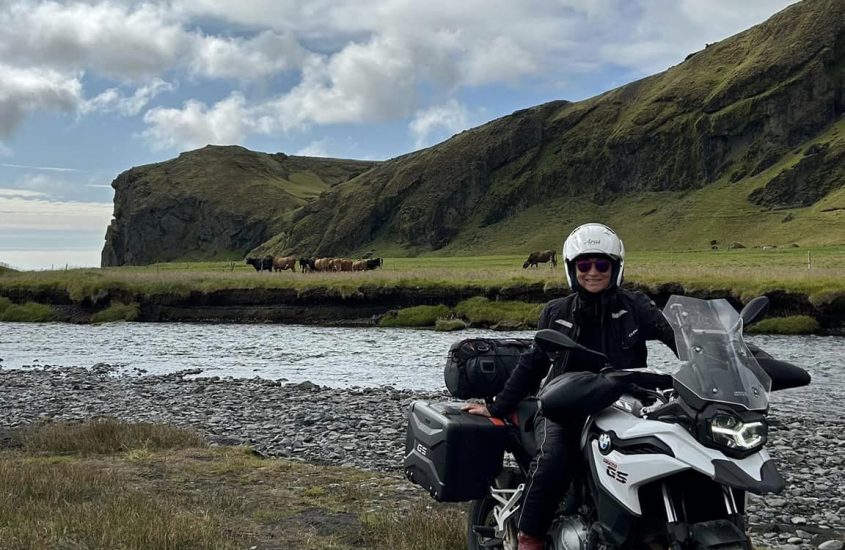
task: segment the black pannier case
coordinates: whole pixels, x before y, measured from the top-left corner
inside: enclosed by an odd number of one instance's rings
[[[456,342],[450,347],[444,372],[445,385],[452,395],[460,399],[479,398],[489,398],[499,393],[504,387],[505,383],[517,364],[520,355],[531,347],[532,339],[509,339],[471,338]]]
[[[415,401],[410,405],[404,465],[406,477],[411,481],[429,491],[432,497],[439,501],[448,502],[466,501],[481,498],[487,494],[489,486],[501,470],[508,428],[502,420],[470,414],[460,410],[464,403],[430,403],[423,401]]]

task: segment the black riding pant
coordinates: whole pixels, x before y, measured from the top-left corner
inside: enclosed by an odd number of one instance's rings
[[[573,477],[578,469],[580,454],[580,438],[585,418],[576,418],[564,425],[553,422],[538,414],[535,424],[535,436],[537,440],[538,449],[530,465],[522,511],[519,521],[519,530],[535,537],[543,538],[551,525],[555,513]]]

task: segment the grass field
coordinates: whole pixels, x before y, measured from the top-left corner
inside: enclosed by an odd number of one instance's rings
[[[543,284],[545,288],[566,288],[562,264],[555,268],[522,269],[523,256],[503,256],[386,258],[383,269],[350,273],[256,273],[250,266],[237,262],[210,262],[154,264],[149,266],[31,272],[6,272],[0,275],[0,294],[16,289],[67,290],[75,301],[94,296],[102,290],[121,289],[144,295],[159,294],[186,295],[193,291],[212,291],[222,289],[281,288],[307,289],[325,287],[341,295],[355,292],[360,288],[401,287],[505,287],[523,284]],[[626,281],[652,288],[671,283],[681,283],[688,290],[723,290],[742,298],[778,290],[805,294],[816,304],[825,303],[845,294],[845,246],[815,248],[751,249],[630,253],[626,260]]]
[[[45,423],[3,433],[0,457],[0,547],[26,550],[48,548],[195,548],[200,549],[297,548],[304,550],[459,550],[465,547],[466,504],[436,504],[421,488],[408,489],[408,484],[394,475],[342,467],[320,466],[284,459],[263,458],[245,447],[208,447],[197,432],[164,424],[122,422],[106,418],[76,423]]]
[[[300,548],[306,550],[340,550],[359,548],[402,550],[457,550],[464,547],[464,507],[435,505],[422,490],[408,492],[404,483],[395,476],[346,468],[316,466],[293,461],[261,458],[244,447],[208,448],[198,434],[166,425],[121,423],[107,418],[82,424],[55,423],[3,434],[6,448],[0,450],[0,547],[26,549],[59,548]]]

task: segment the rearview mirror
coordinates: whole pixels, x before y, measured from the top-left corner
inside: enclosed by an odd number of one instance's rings
[[[542,329],[537,332],[534,338],[537,345],[541,350],[548,352],[560,351],[570,349],[575,349],[579,347],[577,343],[569,337],[553,329]]]
[[[552,329],[541,329],[535,335],[535,342],[538,348],[547,353],[576,349],[607,359],[605,354],[587,348],[573,340],[568,336]]]
[[[743,326],[747,326],[751,324],[759,321],[764,318],[770,304],[769,299],[765,296],[760,296],[753,299],[746,304],[740,313],[740,315],[743,321]]]

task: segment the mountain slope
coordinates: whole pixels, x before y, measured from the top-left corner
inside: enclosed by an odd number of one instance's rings
[[[241,147],[209,147],[185,153],[170,161],[133,168],[119,175],[112,183],[115,193],[114,217],[107,231],[101,265],[142,264],[180,259],[241,258],[250,249],[280,230],[285,215],[341,182],[361,173],[373,166],[373,162],[302,157],[252,152]]]
[[[767,236],[754,228],[755,220],[766,219],[770,229],[781,223],[791,241],[815,238],[825,215],[842,207],[844,148],[840,124],[845,105],[845,3],[840,0],[803,0],[757,26],[704,49],[666,71],[578,103],[554,102],[522,111],[462,133],[434,147],[388,161],[330,190],[296,211],[282,225],[282,232],[256,250],[308,254],[347,254],[373,246],[396,253],[488,251],[491,240],[502,239],[502,251],[540,241],[555,245],[574,224],[590,219],[621,223],[620,232],[637,236],[634,243],[656,248],[702,246],[717,236],[723,239],[746,230],[762,241]],[[710,232],[684,227],[691,213],[713,228]],[[772,209],[795,208],[792,218],[808,223],[796,223]],[[715,206],[733,211],[707,219],[707,211]],[[838,228],[845,228],[840,216],[828,216]],[[839,231],[838,242],[845,242],[845,231]]]

